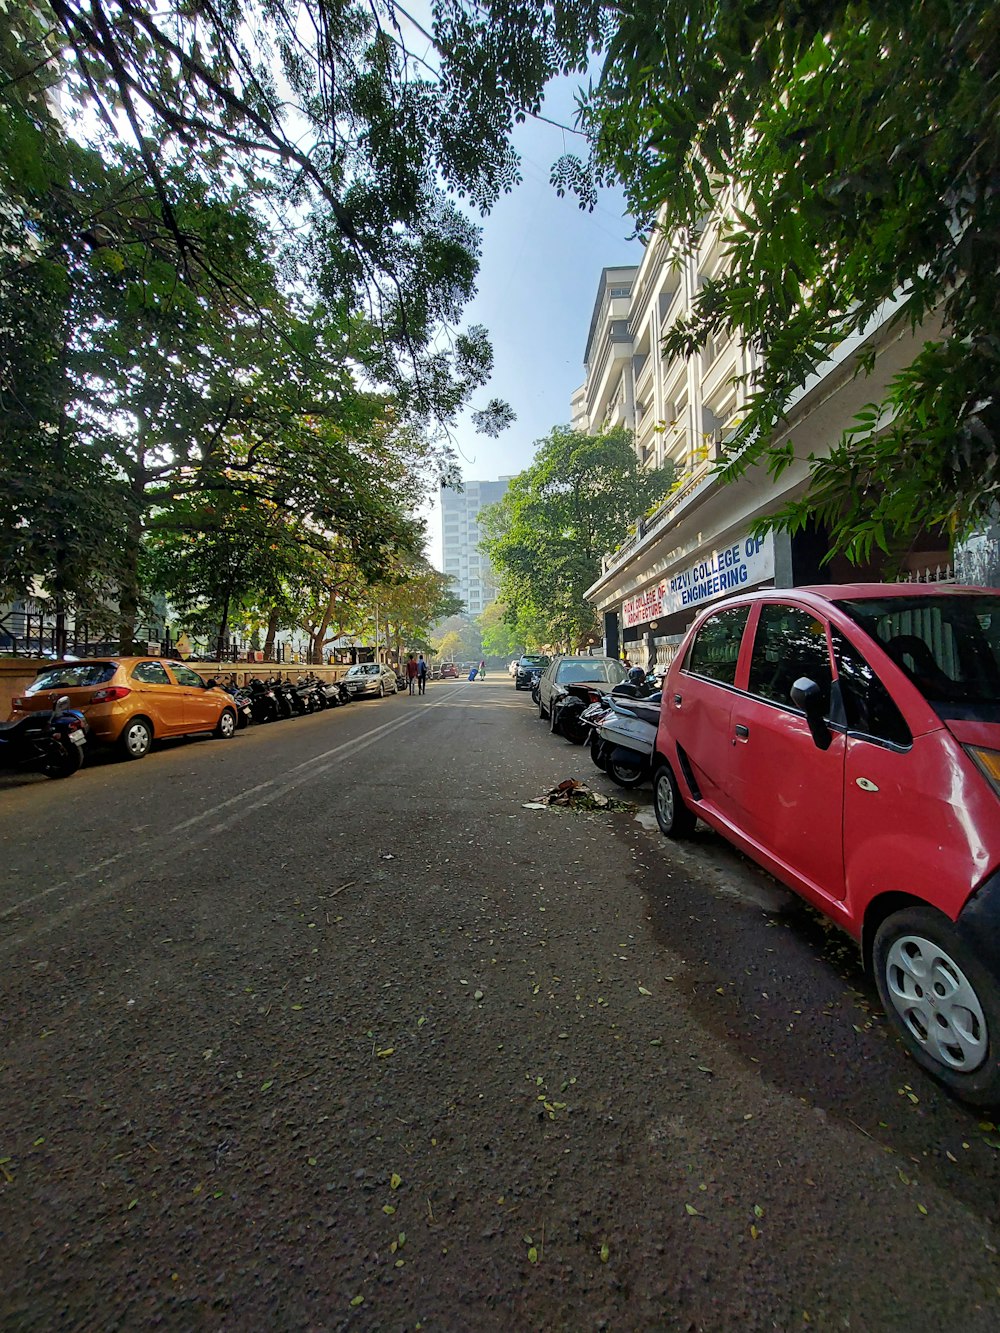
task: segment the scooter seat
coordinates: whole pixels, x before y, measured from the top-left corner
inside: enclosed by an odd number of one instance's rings
[[[11,733],[21,728],[27,727],[32,724],[44,723],[50,720],[52,716],[51,710],[40,710],[28,714],[20,718],[7,721],[0,721],[0,734]]]

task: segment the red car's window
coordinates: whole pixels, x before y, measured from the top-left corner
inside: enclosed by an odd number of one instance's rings
[[[935,593],[920,596],[857,600],[840,604],[897,663],[942,718],[966,718],[987,721],[1000,721],[1000,598],[994,593],[979,595]]]
[[[829,713],[832,681],[832,669],[824,624],[810,613],[800,608],[784,604],[767,603],[762,606],[756,630],[747,688],[749,693],[784,706],[792,706],[791,689],[798,679],[805,677],[819,685],[823,694],[825,713]]]
[[[838,630],[834,629],[832,633],[835,660],[837,665],[839,691],[847,727],[851,733],[901,747],[909,747],[912,743],[912,734],[904,718],[884,685],[861,654],[845,640]]]
[[[723,609],[708,618],[698,631],[688,651],[684,666],[685,671],[731,685],[735,683],[737,665],[743,632],[749,615],[750,605]]]

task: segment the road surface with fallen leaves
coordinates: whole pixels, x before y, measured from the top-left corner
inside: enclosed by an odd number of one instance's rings
[[[211,740],[167,744],[139,764],[95,761],[70,781],[4,779],[0,787],[2,1018],[0,1151],[1,1325],[4,1329],[727,1330],[731,1329],[992,1330],[998,1324],[1000,1140],[992,1124],[956,1105],[910,1063],[885,1026],[852,944],[708,833],[675,847],[656,832],[647,790],[622,794],[592,767],[587,753],[553,737],[505,677],[431,684],[425,697],[399,696]],[[567,777],[638,805],[635,810],[526,808]]]

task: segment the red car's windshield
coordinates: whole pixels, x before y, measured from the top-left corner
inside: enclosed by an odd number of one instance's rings
[[[920,690],[941,718],[1000,721],[1000,594],[954,595],[937,595],[846,601],[838,603],[894,660]]]

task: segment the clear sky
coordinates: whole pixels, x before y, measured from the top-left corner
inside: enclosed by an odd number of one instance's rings
[[[535,442],[557,425],[569,423],[571,395],[583,381],[585,344],[602,267],[640,262],[642,245],[627,239],[633,228],[620,195],[604,192],[594,213],[582,211],[573,197],[559,198],[549,182],[550,167],[564,151],[579,151],[582,140],[540,120],[518,127],[515,145],[521,155],[522,184],[501,199],[483,226],[482,256],[477,296],[467,309],[465,322],[486,325],[493,343],[495,363],[492,382],[476,395],[473,409],[496,397],[509,402],[517,416],[516,423],[496,440],[476,433],[468,418],[463,418],[456,433],[459,466],[465,479],[488,480],[521,471],[532,463]],[[573,93],[581,80],[568,78],[551,89],[543,113],[565,124],[573,124]],[[439,506],[429,520],[430,557],[439,567],[441,558]]]

